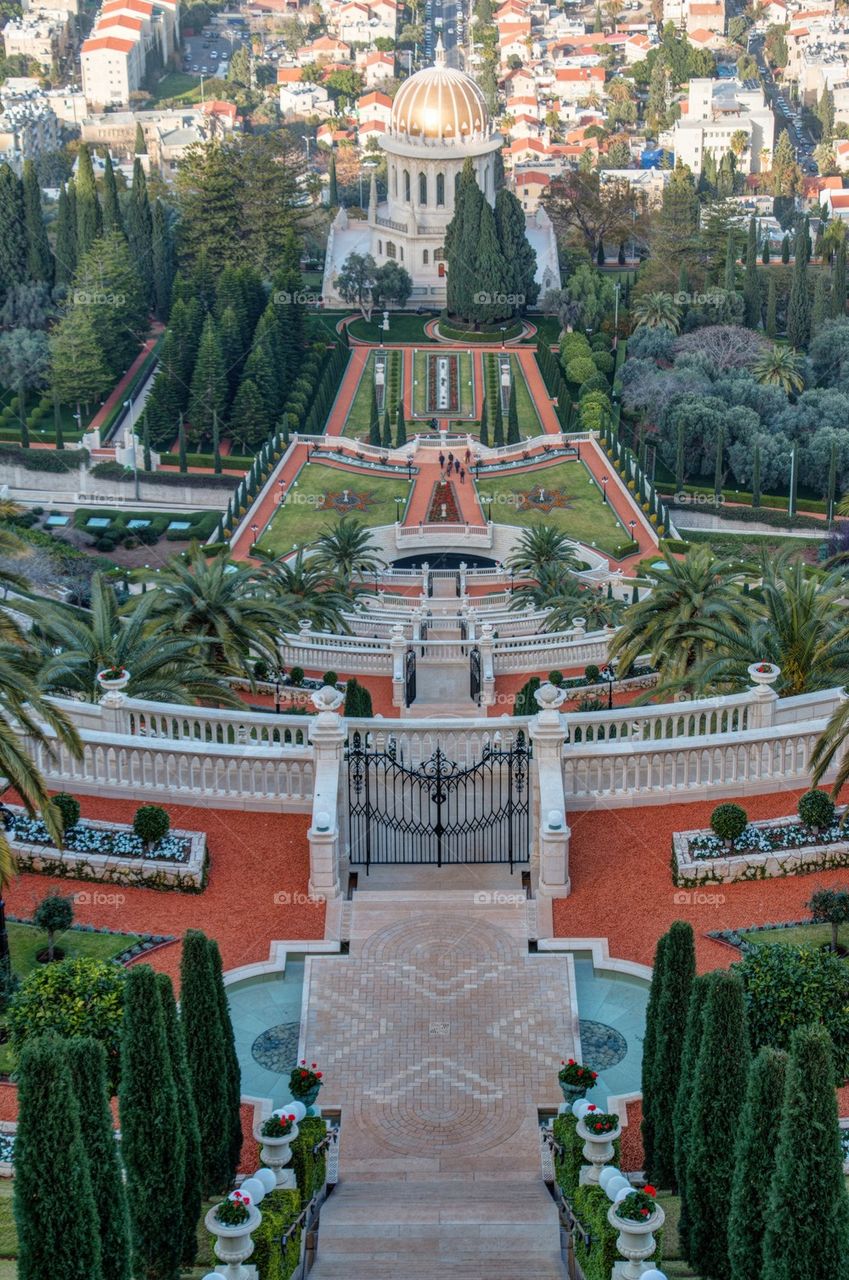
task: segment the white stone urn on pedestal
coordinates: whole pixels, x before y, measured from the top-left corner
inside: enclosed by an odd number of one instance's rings
[[[214,1254],[227,1269],[223,1273],[227,1280],[245,1280],[249,1273],[241,1264],[250,1257],[254,1249],[254,1243],[251,1236],[261,1223],[261,1215],[255,1205],[250,1205],[248,1218],[244,1223],[234,1226],[228,1226],[218,1221],[216,1217],[217,1205],[210,1209],[205,1216],[205,1225],[208,1231],[216,1236]]]
[[[124,701],[123,692],[131,678],[131,673],[124,668],[108,668],[98,672],[96,677],[100,687],[103,692],[103,696],[100,701],[104,705],[118,706]],[[118,670],[121,674],[112,674]]]
[[[293,1124],[288,1134],[278,1137],[263,1135],[259,1127],[253,1135],[261,1145],[260,1159],[275,1175],[277,1189],[293,1189],[297,1186],[294,1170],[287,1168],[291,1159],[291,1144],[298,1136],[299,1130],[297,1124]]]
[[[780,668],[775,664],[768,662],[764,662],[749,665],[747,672],[754,686],[770,686],[774,684],[780,674]]]
[[[627,1261],[623,1264],[615,1264],[614,1273],[618,1280],[640,1280],[650,1268],[646,1265],[647,1261],[654,1253],[657,1247],[654,1235],[663,1225],[665,1218],[664,1210],[657,1204],[651,1217],[641,1220],[633,1220],[619,1217],[615,1203],[608,1212],[608,1220],[611,1226],[619,1232],[616,1243],[617,1248]]]
[[[617,1124],[616,1128],[604,1133],[593,1133],[587,1126],[587,1120],[592,1120],[592,1112],[585,1112],[583,1117],[577,1122],[576,1131],[577,1135],[584,1143],[582,1154],[589,1164],[582,1169],[582,1183],[598,1185],[602,1169],[614,1159],[614,1142],[621,1137],[621,1125]]]

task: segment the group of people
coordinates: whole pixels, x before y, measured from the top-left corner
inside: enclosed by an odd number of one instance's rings
[[[471,453],[468,448],[465,453],[464,466],[458,456],[456,459],[451,451],[446,456],[441,450],[438,459],[441,473],[445,478],[449,478],[454,474],[458,475],[461,484],[465,484],[466,471],[471,462]]]

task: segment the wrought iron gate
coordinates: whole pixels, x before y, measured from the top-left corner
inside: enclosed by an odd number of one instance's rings
[[[405,661],[405,704],[408,708],[415,701],[416,695],[416,658],[415,649],[411,647],[406,650]]]
[[[420,766],[408,767],[399,759],[393,743],[387,750],[370,750],[367,738],[355,732],[347,749],[349,854],[351,865],[366,866],[402,863],[444,865],[483,863],[528,863],[530,848],[530,804],[529,765],[532,749],[521,734],[508,749],[484,747],[480,760],[466,768],[447,758],[439,747]]]
[[[470,697],[479,704],[480,700],[481,682],[481,658],[480,649],[476,646],[471,648],[469,655],[470,667]]]

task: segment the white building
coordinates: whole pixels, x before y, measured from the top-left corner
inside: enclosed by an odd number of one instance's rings
[[[83,44],[81,50],[81,64],[83,88],[87,104],[94,109],[128,105],[131,97],[141,86],[150,60],[161,66],[167,65],[179,42],[179,0],[106,0],[98,16],[90,37]]]
[[[45,71],[49,71],[66,52],[69,41],[69,16],[52,10],[52,12],[33,12],[18,19],[10,19],[3,29],[3,42],[6,56],[20,55],[36,60]]]
[[[20,175],[25,160],[32,159],[43,153],[55,150],[59,147],[59,128],[56,116],[44,95],[38,92],[21,95],[10,95],[4,91],[0,97],[0,161],[6,162]]]
[[[734,134],[745,133],[746,147],[737,159],[738,170],[747,173],[756,173],[768,167],[774,143],[775,119],[760,85],[755,82],[698,78],[690,81],[688,102],[684,113],[671,130],[670,137],[676,160],[687,166],[696,174],[701,174],[707,154],[711,152],[718,165],[724,155],[732,150]]]
[[[393,260],[406,268],[414,283],[409,305],[444,306],[447,297],[444,234],[454,214],[455,193],[466,158],[472,159],[479,187],[492,205],[496,194],[496,154],[504,146],[502,136],[494,130],[481,90],[467,74],[446,66],[440,43],[434,67],[423,69],[402,83],[393,104],[387,132],[379,141],[388,158],[388,199],[378,205],[373,178],[367,218],[356,222],[341,208],[330,228],[322,296],[329,302],[340,300],[334,280],[350,253],[370,253],[379,266]],[[554,229],[542,208],[528,220],[527,236],[537,255],[537,279],[542,292],[559,287],[560,277]]]

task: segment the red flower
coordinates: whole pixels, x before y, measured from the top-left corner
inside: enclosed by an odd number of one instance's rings
[[[574,1065],[576,1061],[572,1058],[571,1057],[568,1061],[569,1066],[570,1065]]]
[[[304,1059],[300,1061],[300,1065],[306,1065],[306,1060]]]
[[[307,1078],[307,1077],[309,1073],[306,1071],[301,1071],[299,1076],[303,1079]]]
[[[655,1187],[650,1184],[646,1184],[643,1189],[645,1193],[653,1197],[657,1194]]]
[[[316,1077],[317,1079],[321,1079],[323,1074],[322,1072],[316,1072]]]
[[[597,1110],[597,1108],[595,1104],[588,1104],[588,1111],[593,1112]]]

